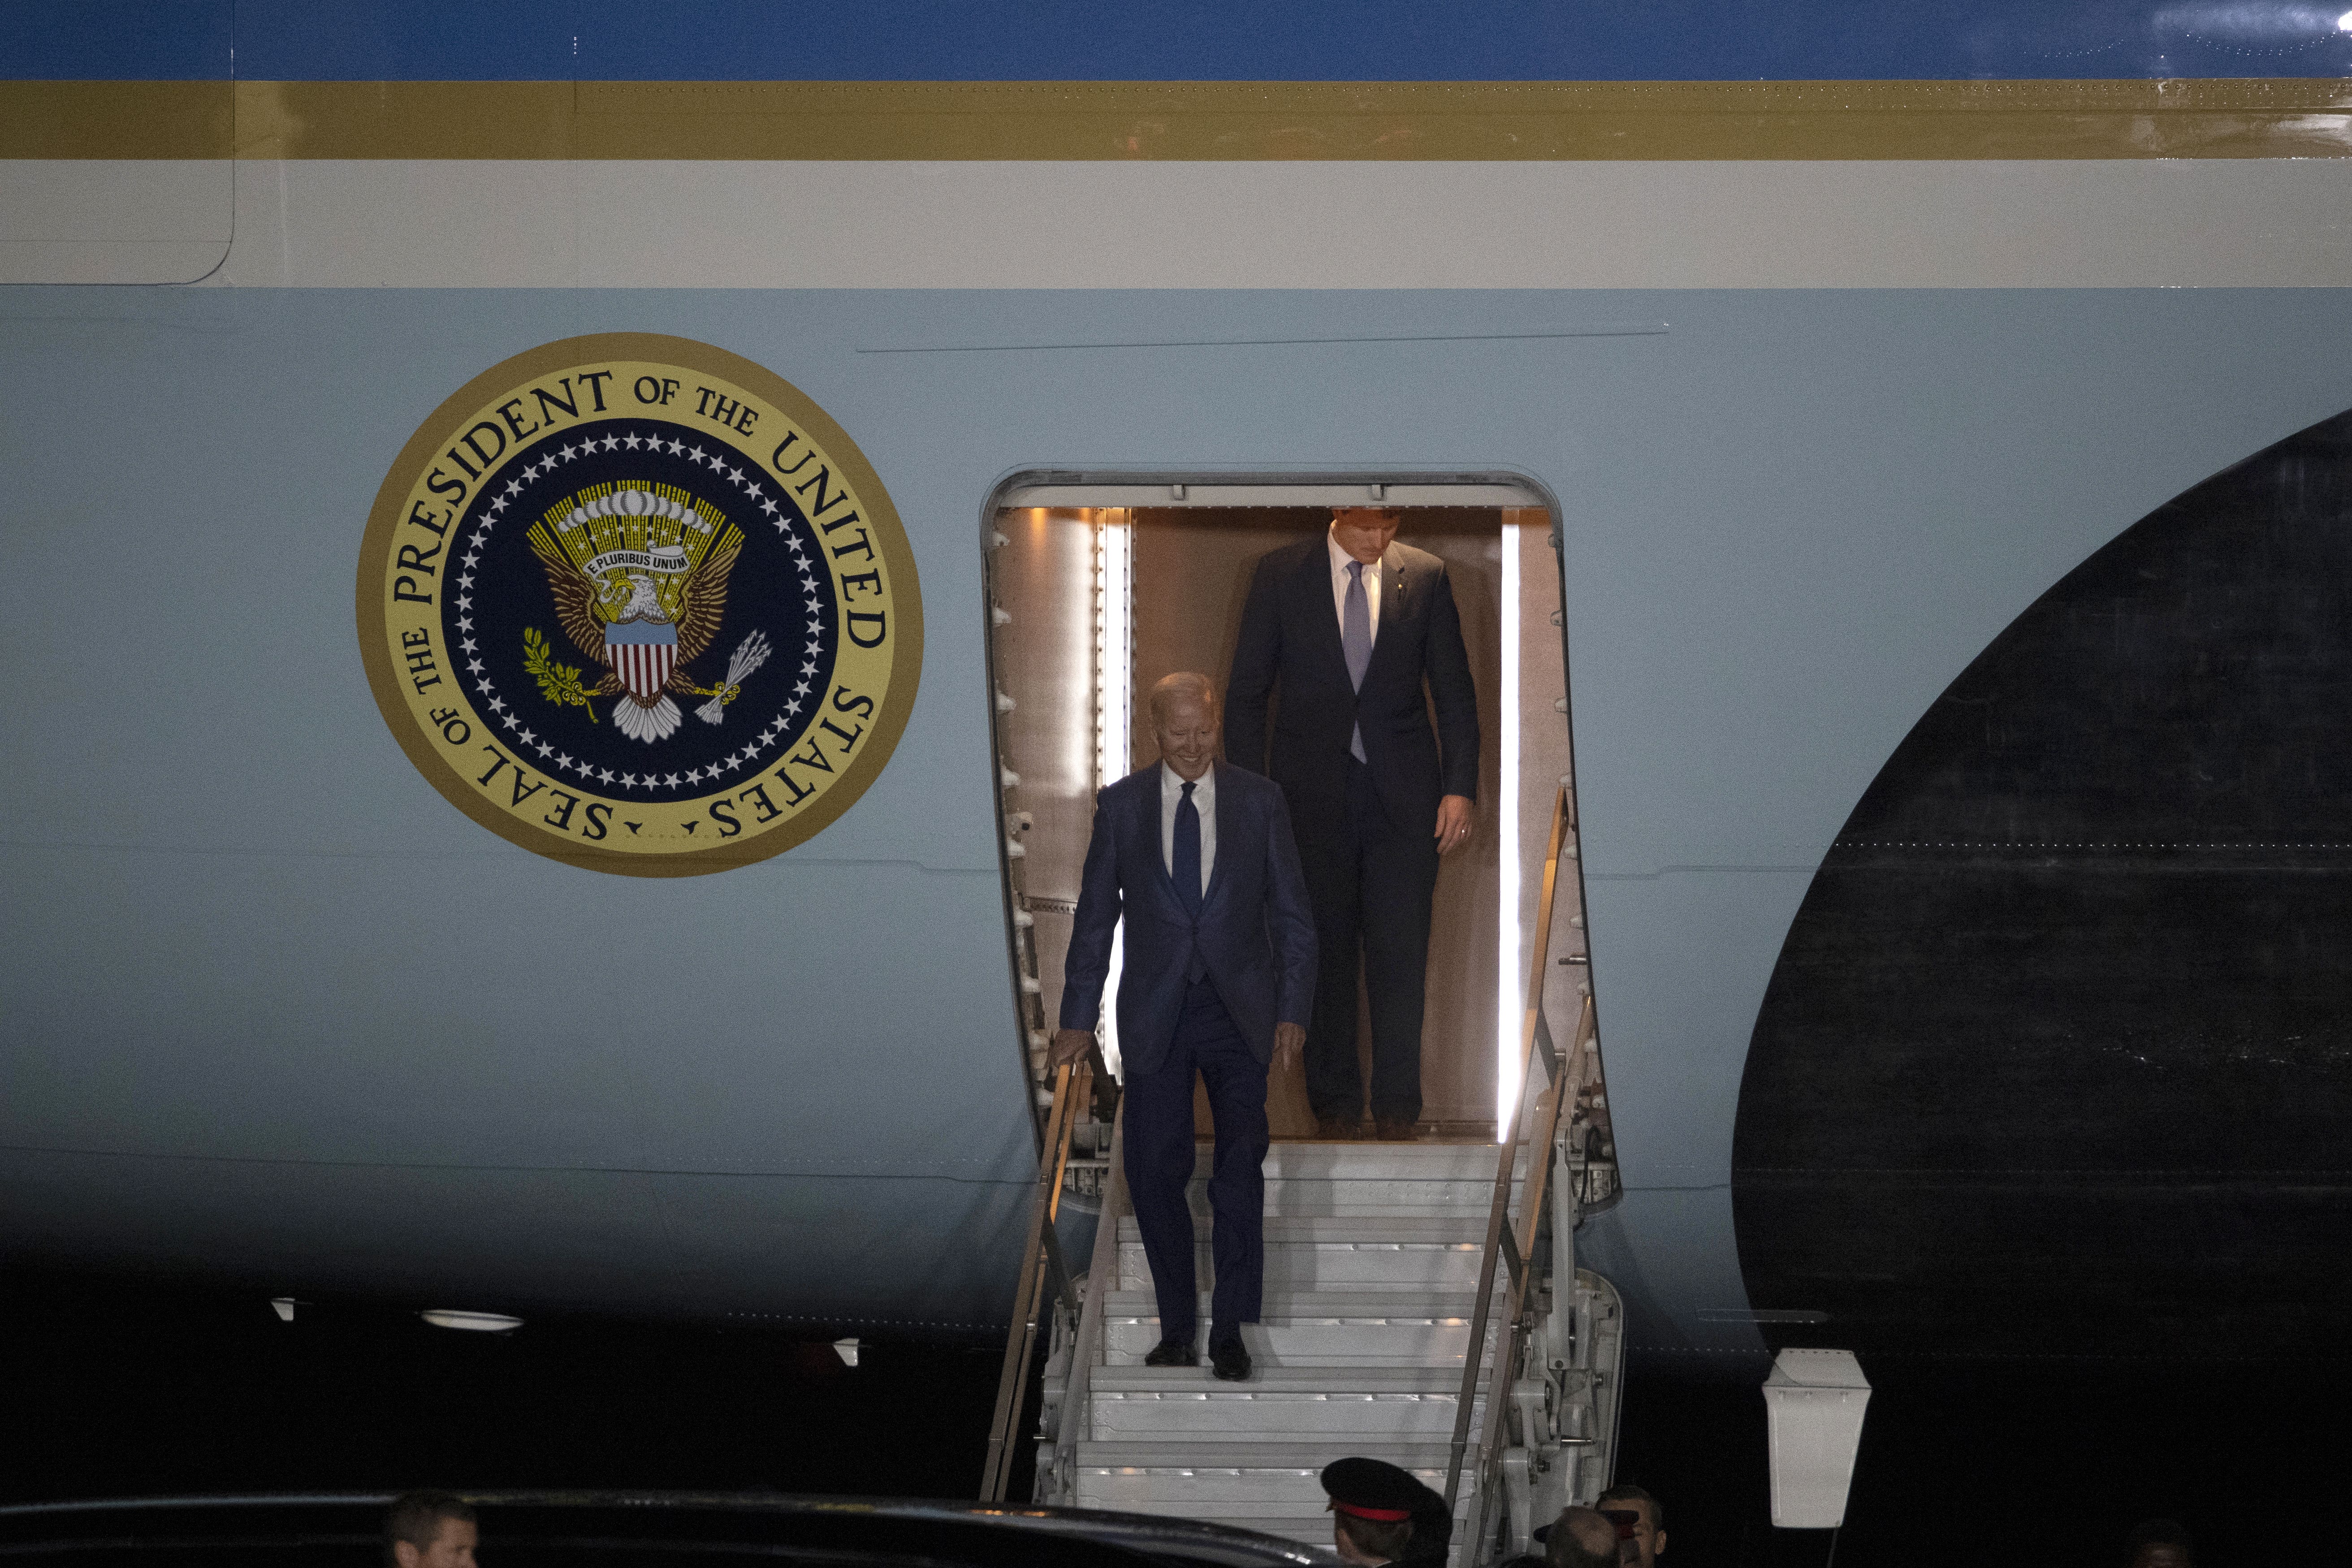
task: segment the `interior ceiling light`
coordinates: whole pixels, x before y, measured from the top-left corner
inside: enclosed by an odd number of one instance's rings
[[[1496,1136],[1499,1143],[1507,1135],[1512,1110],[1521,1098],[1522,1032],[1522,870],[1519,832],[1520,746],[1518,724],[1510,721],[1500,726],[1498,800],[1496,809],[1499,847],[1497,868],[1498,910]],[[1499,678],[1501,713],[1519,713],[1521,555],[1520,525],[1505,520],[1498,531],[1501,560]]]
[[[447,1329],[490,1332],[507,1332],[521,1327],[523,1321],[518,1317],[482,1311],[439,1309],[423,1310],[419,1315],[429,1324]]]

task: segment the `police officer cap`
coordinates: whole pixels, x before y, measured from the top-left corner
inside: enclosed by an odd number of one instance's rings
[[[1395,1466],[1368,1458],[1345,1458],[1333,1462],[1321,1471],[1320,1481],[1335,1510],[1355,1517],[1392,1524],[1409,1519],[1443,1519],[1445,1513],[1443,1499],[1406,1471]]]

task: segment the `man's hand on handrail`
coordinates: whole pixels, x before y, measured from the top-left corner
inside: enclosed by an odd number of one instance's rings
[[[1096,1034],[1090,1030],[1063,1028],[1056,1031],[1049,1047],[1047,1065],[1049,1070],[1066,1066],[1074,1066],[1084,1060],[1096,1043]]]

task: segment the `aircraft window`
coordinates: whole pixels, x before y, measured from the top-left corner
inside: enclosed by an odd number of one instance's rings
[[[1434,901],[1423,1043],[1423,1125],[1438,1134],[1492,1136],[1499,1108],[1515,1096],[1533,917],[1554,806],[1570,777],[1559,557],[1547,499],[1513,480],[1202,480],[1030,475],[1001,489],[987,526],[990,645],[1014,998],[1033,1083],[1044,1086],[1043,1058],[1058,1014],[1063,968],[1097,790],[1156,757],[1142,704],[1150,684],[1171,670],[1199,669],[1224,688],[1253,566],[1268,551],[1325,531],[1334,505],[1383,505],[1402,512],[1399,539],[1445,562],[1475,683],[1482,744],[1475,832],[1442,865]],[[1562,861],[1548,984],[1552,1018],[1575,1019],[1585,978],[1581,889],[1572,837]],[[1302,1074],[1273,1083],[1268,1109],[1276,1138],[1313,1134]],[[1116,1067],[1116,1042],[1106,1016],[1106,1054]],[[1360,1024],[1359,1051],[1369,1057],[1369,1027]]]

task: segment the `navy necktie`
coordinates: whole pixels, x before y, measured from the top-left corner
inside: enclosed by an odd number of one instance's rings
[[[1188,782],[1181,784],[1181,796],[1174,817],[1171,877],[1179,899],[1187,914],[1197,920],[1202,900],[1202,854],[1200,814],[1193,799],[1195,784]],[[1197,985],[1208,973],[1196,939],[1186,972],[1187,981]]]
[[[1198,916],[1202,901],[1202,856],[1200,815],[1193,799],[1195,784],[1188,782],[1181,784],[1181,796],[1174,816],[1171,875],[1180,901],[1189,915]]]

